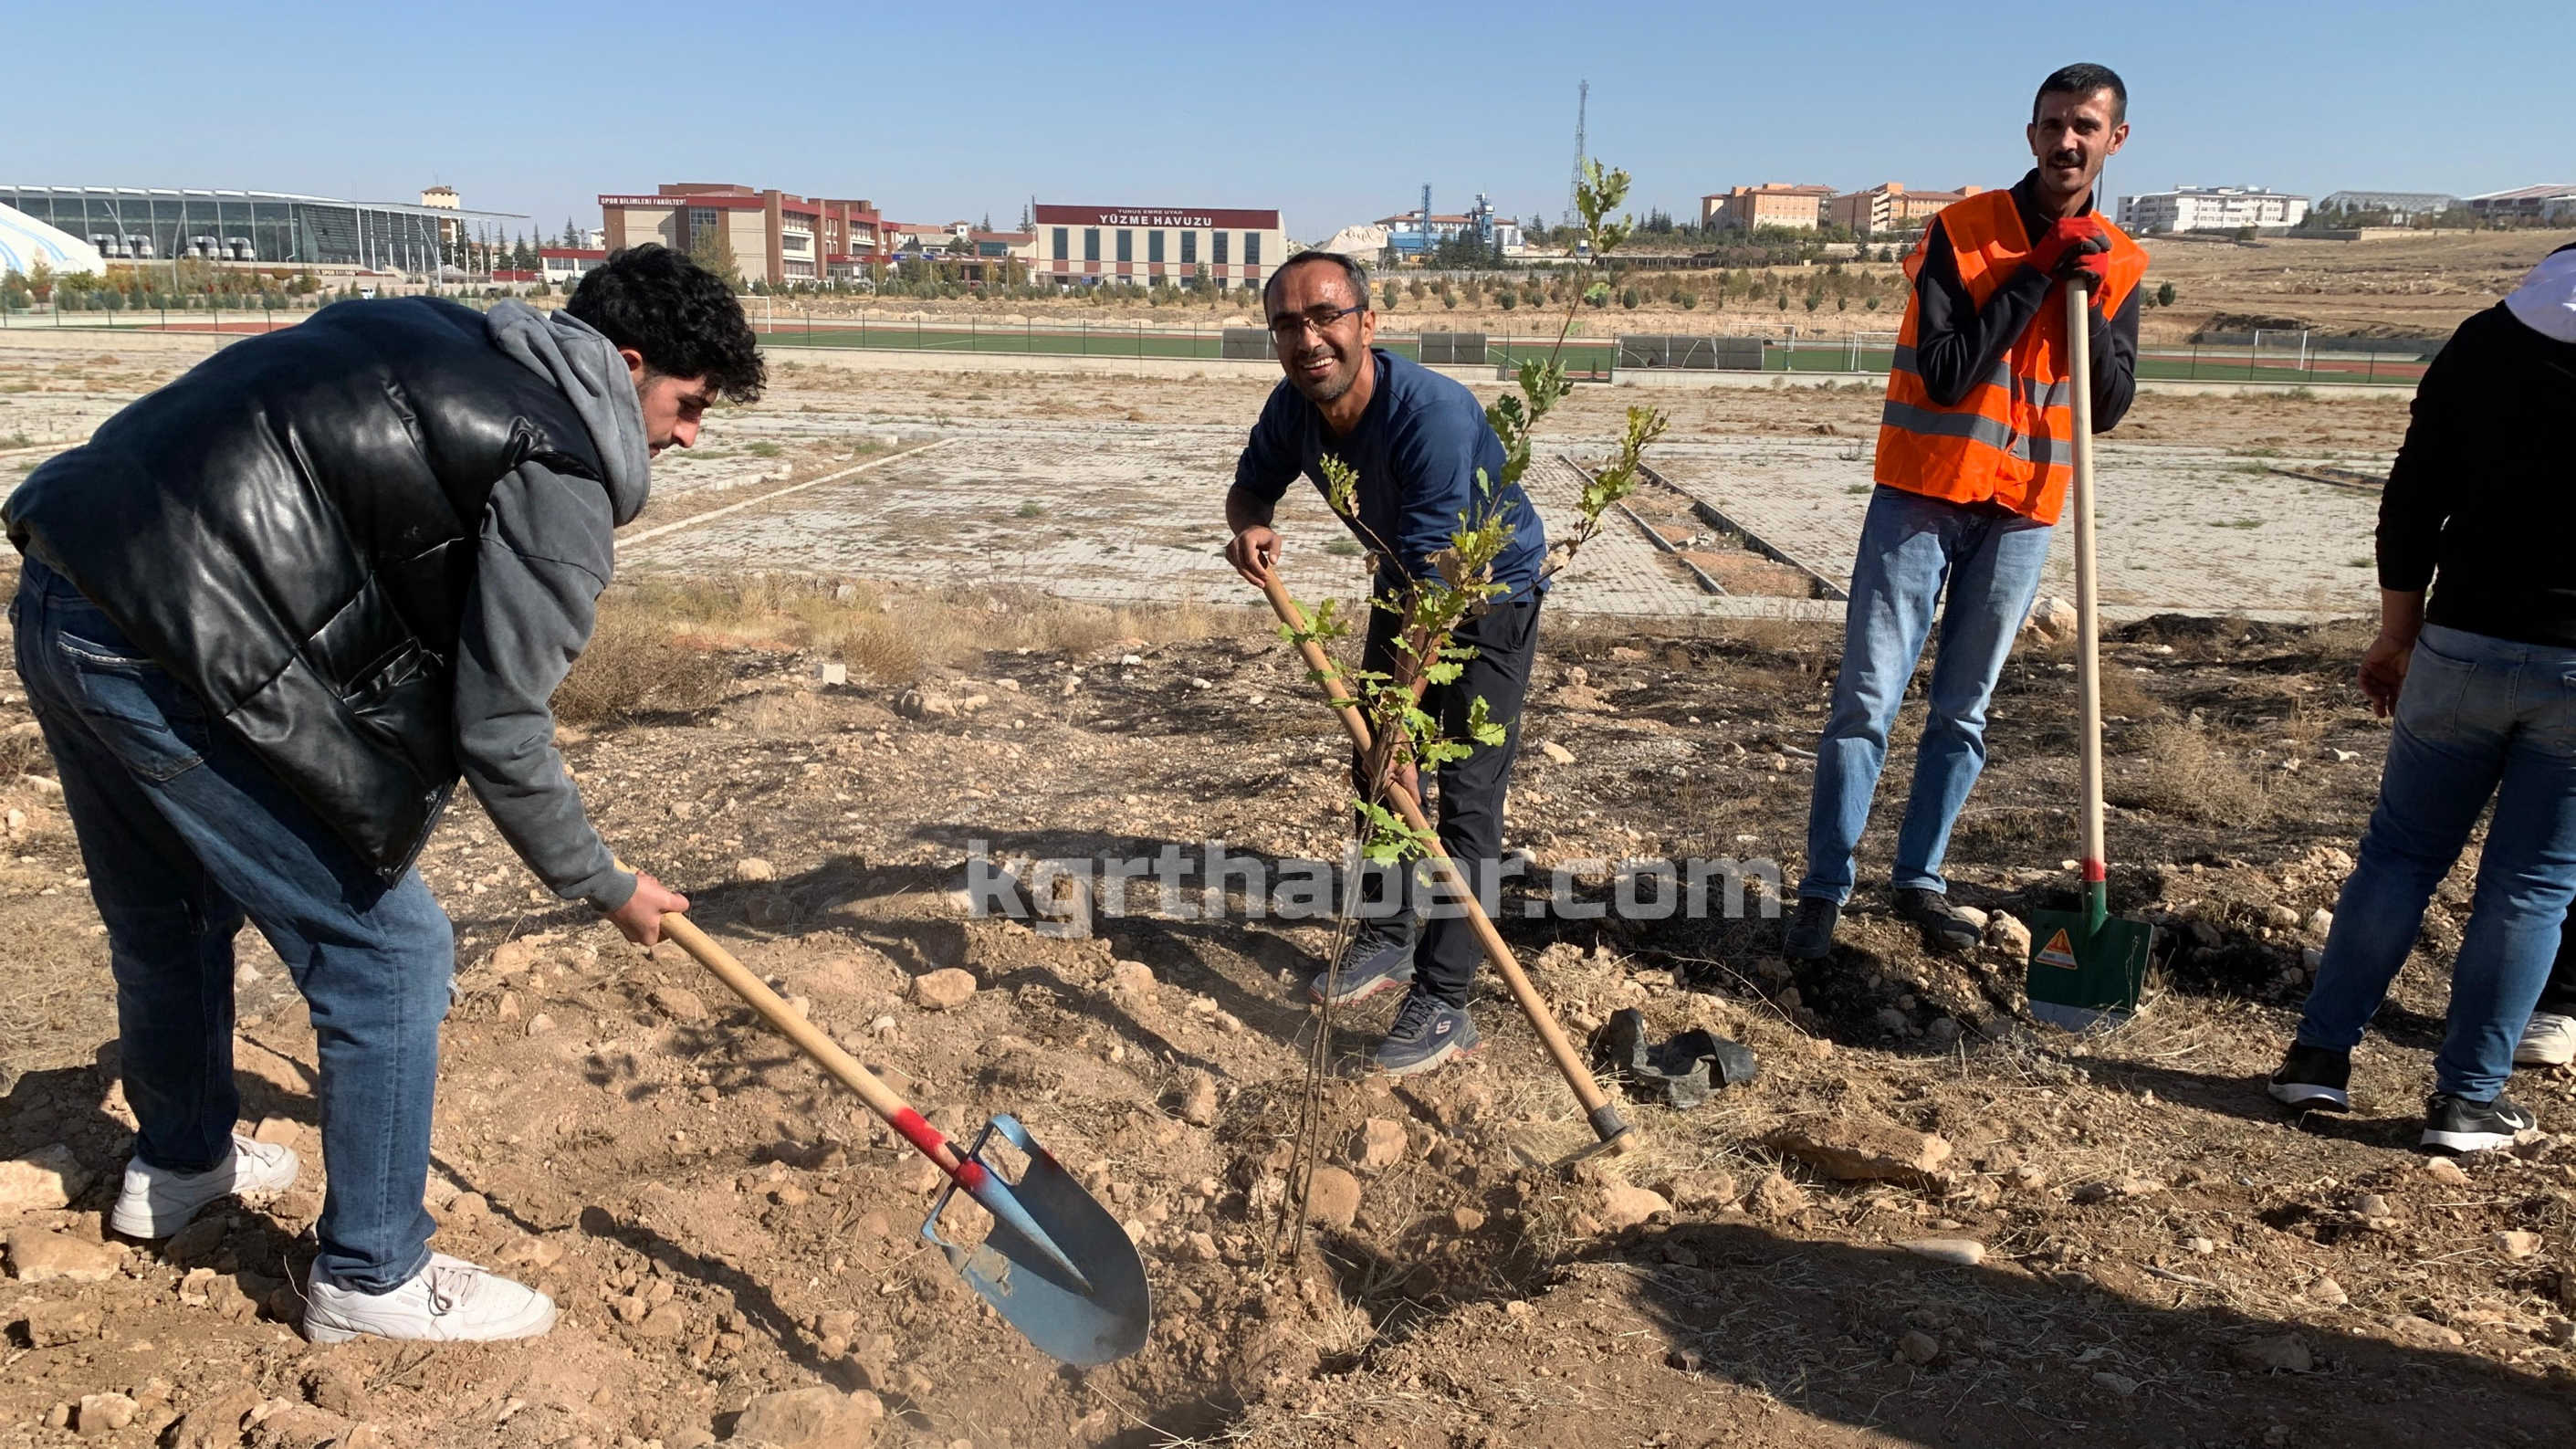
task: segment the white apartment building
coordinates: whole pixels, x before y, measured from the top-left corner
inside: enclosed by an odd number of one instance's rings
[[[2246,227],[2279,228],[2296,226],[2308,216],[2310,198],[2254,187],[2209,187],[2179,186],[2166,192],[2120,197],[2115,221],[2131,234],[2198,231],[2231,231]]]

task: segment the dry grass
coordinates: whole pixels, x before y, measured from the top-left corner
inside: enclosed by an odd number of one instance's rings
[[[2128,768],[2106,784],[2110,803],[2221,827],[2252,827],[2270,820],[2276,809],[2269,784],[2199,731],[2178,724],[2158,724],[2140,733]]]
[[[2104,716],[2144,722],[2165,718],[2169,712],[2139,681],[2139,676],[2114,664],[2101,672],[2099,692],[2101,709]]]
[[[686,713],[709,708],[721,699],[730,674],[723,661],[707,651],[674,641],[670,631],[643,619],[609,611],[553,698],[553,711],[560,722],[577,726],[625,722],[655,713]]]
[[[1083,656],[1118,644],[1130,647],[1263,632],[1267,621],[1250,610],[1208,607],[1191,601],[1170,606],[1116,607],[1067,601],[1021,589],[890,589],[885,586],[766,574],[735,581],[689,580],[619,589],[603,611],[689,644],[799,649],[842,661],[857,680],[880,685],[910,685],[936,669],[968,667],[991,652],[1021,649]]]

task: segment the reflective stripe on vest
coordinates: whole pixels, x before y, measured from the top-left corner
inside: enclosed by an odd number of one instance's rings
[[[1992,501],[2047,523],[2055,520],[2072,473],[2073,392],[2061,292],[2053,285],[2046,301],[1994,365],[1953,405],[1934,402],[1919,371],[1917,302],[1910,298],[1890,371],[1875,478],[1891,486],[1960,503]],[[2010,191],[1979,193],[1942,211],[1940,229],[1969,298],[1980,308],[2024,265],[2031,246]],[[2101,316],[2115,316],[2146,270],[2144,252],[2095,214],[2112,241],[2108,278],[2096,287]],[[1907,263],[1908,276],[1919,275],[1930,228]]]

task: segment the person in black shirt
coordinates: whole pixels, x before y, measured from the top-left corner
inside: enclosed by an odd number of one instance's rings
[[[2576,547],[2576,246],[2552,253],[2503,304],[2464,321],[2420,382],[2409,431],[2384,493],[2377,537],[2383,624],[2360,666],[2358,684],[2379,714],[2396,716],[2378,803],[2363,837],[2295,1041],[2268,1085],[2272,1097],[2299,1110],[2348,1110],[2349,1056],[2413,947],[2431,891],[2454,866],[2488,800],[2496,801],[2470,917],[2453,964],[2447,1028],[2421,1144],[2458,1153],[2507,1146],[2537,1118],[2502,1094],[2518,1040],[2532,1021],[2576,888]]]

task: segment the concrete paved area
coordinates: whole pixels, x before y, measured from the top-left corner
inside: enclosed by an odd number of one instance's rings
[[[1013,585],[1095,602],[1240,601],[1246,590],[1223,563],[1221,509],[1240,435],[1234,428],[1027,423],[954,430],[943,448],[647,542],[620,559],[628,574],[786,571],[924,583]],[[2376,494],[2283,477],[2258,460],[2212,450],[2107,444],[2100,455],[2102,599],[2113,618],[2172,611],[2290,619],[2369,611],[2376,597],[2370,558]],[[1652,456],[1663,476],[1840,584],[1848,580],[1870,488],[1866,440],[1749,439],[1661,445]],[[1839,616],[1836,603],[1708,596],[1625,520],[1616,517],[1559,583],[1551,604],[1558,612],[1625,617]],[[1363,587],[1362,563],[1310,487],[1297,486],[1279,511],[1290,586],[1302,596],[1353,595]],[[1579,474],[1559,456],[1597,456],[1601,447],[1579,443],[1543,454],[1532,475],[1533,497],[1552,523],[1570,516]],[[2071,525],[2060,526],[2042,592],[2072,595]],[[779,420],[781,436],[829,426],[816,420]]]

